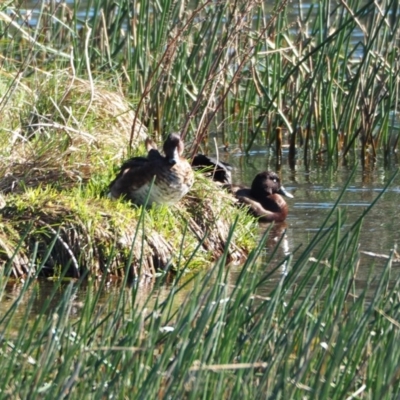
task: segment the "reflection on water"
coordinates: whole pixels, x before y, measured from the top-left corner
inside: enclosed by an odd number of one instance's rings
[[[87,300],[94,300],[98,295],[98,302],[96,299],[96,313],[105,315],[117,308],[116,304],[122,297],[125,304],[136,309],[143,309],[152,312],[156,302],[159,304],[167,299],[170,292],[172,278],[167,280],[166,284],[155,287],[153,280],[146,277],[124,287],[121,281],[111,281],[103,285],[100,281],[90,282],[73,282],[57,283],[41,278],[32,282],[25,287],[23,282],[9,282],[4,289],[0,304],[0,315],[1,327],[0,334],[4,334],[4,326],[9,326],[8,331],[10,335],[17,335],[21,328],[26,329],[27,325],[34,324],[37,316],[49,316],[55,313],[60,315],[60,304],[67,304],[66,313],[71,320],[79,319],[85,306],[88,307]],[[175,293],[174,298],[176,304],[172,305],[172,309],[178,308],[186,296],[193,291],[194,280],[186,284],[185,290]],[[7,325],[10,317],[12,323]],[[184,277],[180,285],[186,281]],[[6,314],[11,311],[10,315]]]

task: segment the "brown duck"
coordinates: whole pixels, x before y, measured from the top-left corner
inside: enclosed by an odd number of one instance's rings
[[[182,155],[184,148],[184,144],[179,134],[175,133],[170,133],[164,143],[163,148],[165,156],[161,155],[157,149],[152,147],[148,147],[148,153],[147,157],[134,157],[125,162],[121,167],[118,175],[111,183],[109,187],[110,191],[109,196],[113,198],[125,197],[137,205],[144,205],[148,197],[147,204],[150,207],[153,203],[171,205],[177,203],[182,197],[186,195],[192,186],[194,181],[194,174],[191,166],[187,160]]]
[[[282,196],[293,198],[293,195],[287,192],[281,184],[278,175],[274,172],[266,171],[257,174],[252,183],[251,188],[247,188],[242,186],[232,185],[227,187],[241,204],[245,205],[249,208],[249,212],[255,216],[258,217],[261,222],[283,222],[286,218],[288,214],[288,206]]]

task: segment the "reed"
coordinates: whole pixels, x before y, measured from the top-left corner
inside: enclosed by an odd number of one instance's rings
[[[398,303],[399,279],[393,280],[393,253],[380,267],[380,273],[372,265],[366,282],[360,283],[358,237],[362,224],[362,216],[352,227],[344,228],[345,216],[338,207],[327,218],[326,225],[330,229],[321,229],[302,253],[288,256],[276,264],[272,263],[273,256],[264,258],[259,266],[268,232],[251,254],[239,272],[225,267],[227,252],[205,273],[187,275],[188,264],[184,264],[168,284],[168,290],[162,291],[167,275],[160,276],[155,286],[144,296],[144,281],[115,290],[108,288],[106,279],[65,283],[57,281],[50,292],[42,295],[35,279],[13,286],[2,276],[1,297],[13,298],[7,311],[0,316],[2,360],[0,390],[4,397],[78,398],[119,397],[152,398],[213,398],[217,397],[276,398],[312,397],[340,399],[355,396],[370,398],[392,399],[400,395],[398,372],[399,310]],[[32,309],[39,300],[41,305],[35,320],[30,317]],[[259,292],[269,282],[269,292]],[[232,226],[230,239],[236,229]]]
[[[255,1],[219,2],[155,2],[151,0],[137,4],[127,1],[91,0],[84,4],[44,3],[32,14],[12,3],[0,5],[0,21],[3,37],[1,43],[2,67],[19,75],[35,75],[35,69],[68,69],[81,78],[112,80],[120,85],[137,111],[132,123],[132,131],[140,120],[156,135],[166,131],[180,130],[194,140],[192,151],[207,142],[209,131],[223,132],[225,143],[238,143],[248,152],[254,143],[265,144],[274,152],[277,129],[284,129],[284,145],[292,145],[292,155],[308,163],[321,158],[334,165],[344,158],[360,158],[363,163],[375,159],[378,152],[388,158],[397,148],[399,135],[397,125],[399,82],[399,65],[396,54],[396,44],[399,38],[398,5],[395,0],[385,0],[381,2],[355,0],[339,4],[322,2],[304,8],[302,2],[277,1],[274,5],[268,6]],[[3,96],[3,110],[7,96]]]

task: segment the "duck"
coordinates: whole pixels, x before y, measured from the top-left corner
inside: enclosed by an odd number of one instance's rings
[[[214,181],[224,184],[231,184],[231,173],[232,167],[231,165],[216,158],[207,156],[203,154],[199,153],[193,157],[191,164],[193,169],[200,170],[208,176]]]
[[[150,207],[154,204],[160,204],[173,205],[180,201],[189,191],[194,182],[194,174],[190,163],[182,156],[184,149],[184,143],[179,133],[171,133],[167,137],[163,145],[164,156],[160,153],[150,140],[145,141],[148,153],[146,157],[142,156],[132,158],[123,163],[116,177],[109,185],[109,197],[113,199],[124,197],[128,200],[137,205],[146,205]]]
[[[293,198],[294,196],[288,192],[286,190],[281,184],[279,176],[275,172],[269,171],[265,171],[257,174],[254,179],[250,188],[237,185],[229,185],[226,187],[235,197],[239,204],[247,206],[251,214],[258,218],[260,222],[283,222],[286,218],[288,214],[288,206],[283,197]]]

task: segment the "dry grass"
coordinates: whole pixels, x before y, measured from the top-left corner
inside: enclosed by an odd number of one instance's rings
[[[14,192],[29,187],[36,187],[41,184],[58,183],[63,187],[75,185],[80,182],[86,182],[93,173],[104,170],[107,163],[118,160],[126,154],[131,132],[131,125],[134,118],[134,112],[125,97],[119,92],[112,91],[105,88],[105,83],[100,84],[77,78],[64,71],[56,73],[38,73],[35,78],[16,83],[13,96],[9,99],[3,109],[4,118],[1,124],[0,132],[2,143],[0,165],[0,189],[3,193]],[[135,125],[140,127],[135,133],[135,141],[136,145],[146,137],[147,131],[143,125]]]

